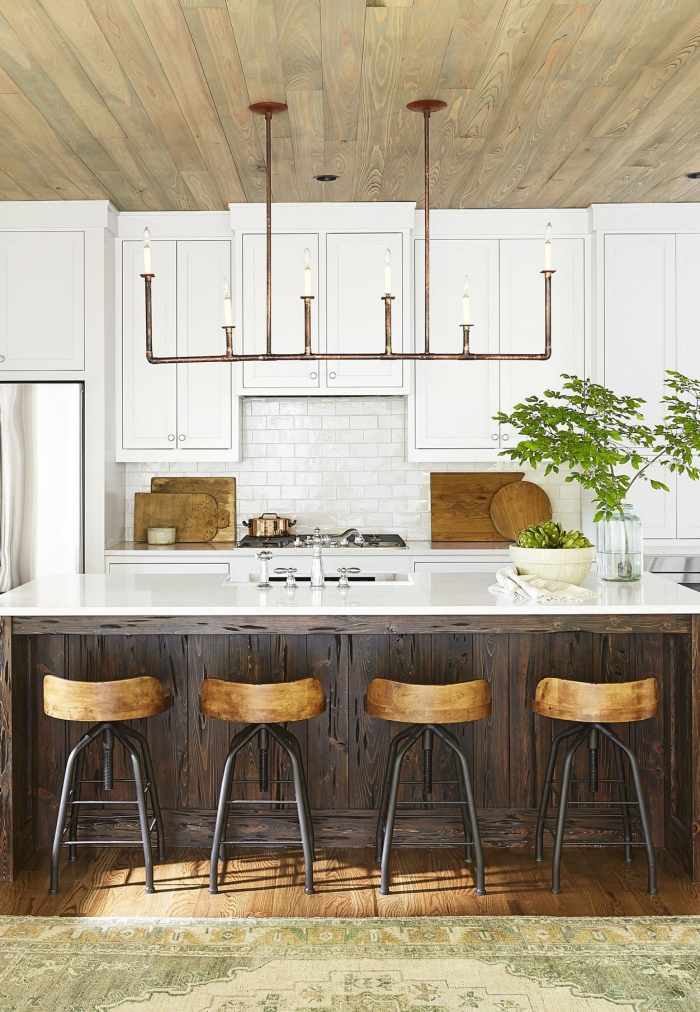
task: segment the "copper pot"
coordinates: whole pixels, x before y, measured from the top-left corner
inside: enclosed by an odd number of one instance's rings
[[[272,537],[290,535],[291,531],[290,528],[296,524],[296,520],[292,520],[280,517],[275,513],[264,513],[259,517],[243,521],[243,525],[249,529],[250,534],[254,537]]]

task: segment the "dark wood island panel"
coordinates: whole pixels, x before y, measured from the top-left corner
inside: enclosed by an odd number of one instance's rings
[[[237,726],[206,720],[198,713],[199,688],[205,676],[266,683],[315,676],[323,683],[328,704],[325,715],[293,727],[304,752],[318,844],[365,847],[372,837],[383,765],[394,726],[364,714],[363,696],[372,677],[439,683],[486,677],[492,686],[493,714],[486,720],[457,729],[471,758],[475,791],[485,842],[513,846],[530,846],[548,749],[557,724],[529,713],[528,701],[538,680],[549,675],[595,681],[621,681],[652,676],[659,678],[663,704],[657,718],[622,729],[640,760],[656,843],[669,849],[693,878],[700,879],[700,846],[698,842],[698,641],[700,618],[691,616],[514,616],[507,617],[297,618],[19,618],[3,622],[0,698],[0,788],[3,800],[0,828],[0,878],[12,879],[35,848],[47,847],[53,830],[65,758],[84,729],[45,717],[42,704],[43,675],[95,680],[155,675],[174,696],[172,710],[143,724],[153,753],[169,843],[188,846],[210,845],[219,780],[230,737]],[[435,805],[400,818],[396,844],[458,843],[461,831],[456,809],[439,808],[440,801],[455,800],[454,784],[435,789]],[[252,805],[239,822],[241,837],[265,841],[266,835],[297,837],[293,816],[283,809],[257,812]],[[455,778],[443,751],[435,748],[435,779]],[[256,779],[253,748],[248,749],[235,775]],[[573,834],[584,843],[591,835],[589,827],[574,822]],[[418,767],[407,764],[411,779],[418,779]],[[255,782],[243,796],[258,798]],[[273,775],[286,779],[288,771],[281,765]],[[403,797],[421,801],[410,786]],[[584,753],[578,775],[586,775]]]

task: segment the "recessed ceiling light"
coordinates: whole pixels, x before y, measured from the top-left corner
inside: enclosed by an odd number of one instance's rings
[[[691,179],[700,179],[700,171],[696,171],[692,172],[686,173],[686,178]]]
[[[338,175],[332,174],[321,174],[313,177],[314,179],[321,182],[330,182],[335,181],[339,178]]]

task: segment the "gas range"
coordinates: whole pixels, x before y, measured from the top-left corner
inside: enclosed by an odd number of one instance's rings
[[[359,544],[355,541],[355,535],[351,534],[346,539],[331,535],[323,546],[329,548],[346,548],[365,549],[369,548],[388,549],[406,549],[407,545],[403,538],[396,534],[362,534],[363,541]],[[263,537],[244,536],[237,545],[241,548],[308,548],[306,541],[314,535],[308,534],[293,534],[281,536]]]

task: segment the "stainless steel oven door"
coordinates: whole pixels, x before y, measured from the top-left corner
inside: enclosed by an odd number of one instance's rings
[[[700,592],[700,556],[656,556],[645,560],[645,569],[688,588]]]

